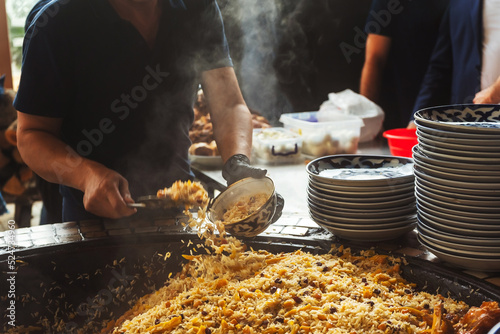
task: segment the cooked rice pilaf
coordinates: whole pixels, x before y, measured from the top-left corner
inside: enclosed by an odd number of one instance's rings
[[[440,295],[417,291],[414,284],[408,282],[400,276],[401,259],[366,251],[358,256],[352,255],[349,249],[338,249],[338,255],[331,254],[315,255],[301,251],[290,253],[273,254],[265,251],[244,251],[244,245],[234,239],[232,244],[220,246],[218,254],[191,256],[185,256],[190,262],[176,276],[155,292],[140,299],[133,308],[115,323],[108,326],[109,333],[194,333],[198,334],[215,333],[431,333],[430,329],[437,320],[452,324],[460,320],[469,308],[464,302],[453,300]]]
[[[183,205],[187,208],[191,208],[195,206],[206,207],[208,203],[208,194],[200,182],[193,181],[189,180],[188,181],[184,181],[176,180],[170,187],[158,190],[157,195],[158,198],[167,198],[171,200],[175,203],[179,205]]]
[[[250,196],[245,196],[240,199],[230,208],[223,214],[222,220],[224,224],[226,224],[240,221],[248,217],[254,213],[265,204],[269,197],[266,193],[263,193]]]
[[[440,295],[417,290],[415,284],[406,281],[401,275],[402,258],[377,254],[372,250],[362,252],[358,255],[352,254],[349,248],[332,249],[330,253],[317,255],[301,251],[275,254],[264,251],[247,250],[241,241],[233,237],[226,237],[223,223],[219,221],[212,224],[205,221],[206,210],[201,207],[196,218],[187,211],[190,218],[190,227],[198,229],[198,235],[204,239],[208,255],[182,255],[189,261],[179,273],[158,290],[139,299],[131,309],[115,321],[111,321],[102,333],[167,333],[190,334],[241,333],[246,334],[357,333],[445,333],[475,334],[486,333],[500,318],[500,310],[497,302],[484,302],[481,308],[469,307],[466,303]],[[214,233],[217,228],[219,235]]]

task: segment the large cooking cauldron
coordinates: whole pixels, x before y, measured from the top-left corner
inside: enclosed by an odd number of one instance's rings
[[[0,309],[4,312],[2,331],[11,328],[8,308],[12,299],[8,297],[8,289],[15,288],[15,326],[33,326],[40,327],[39,333],[76,333],[76,329],[83,328],[85,333],[96,333],[108,319],[115,318],[131,307],[135,299],[160,287],[168,278],[170,273],[176,273],[185,261],[181,255],[194,250],[201,254],[202,249],[195,246],[201,242],[195,234],[180,232],[173,232],[167,235],[153,233],[135,234],[119,237],[110,237],[23,250],[16,253],[17,266],[14,284],[9,281],[8,266],[8,254],[0,255],[0,265],[2,276]],[[500,300],[500,291],[497,287],[458,272],[438,266],[428,262],[412,258],[407,258],[409,265],[403,268],[405,278],[418,284],[418,288],[451,296],[473,305],[479,305],[486,300]],[[299,248],[316,253],[323,253],[330,250],[332,242],[304,238],[299,240],[290,238],[264,237],[258,237],[247,240],[247,244],[255,250],[264,249],[273,252],[284,252],[293,251]],[[360,250],[355,247],[350,247],[355,251]]]

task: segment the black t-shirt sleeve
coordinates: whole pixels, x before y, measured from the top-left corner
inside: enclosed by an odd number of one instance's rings
[[[222,67],[233,66],[232,61],[230,57],[228,44],[226,39],[224,26],[221,13],[218,5],[215,0],[205,0],[204,2],[205,6],[201,9],[197,23],[196,36],[196,40],[199,46],[199,71],[204,71]]]
[[[389,2],[394,0],[373,0],[371,8],[366,20],[365,25],[365,32],[368,34],[374,34],[392,37],[392,27],[394,23],[395,19],[395,15],[390,12],[388,8],[389,6]]]
[[[71,106],[74,86],[72,78],[72,57],[69,56],[71,47],[65,35],[65,31],[58,17],[50,17],[48,13],[41,11],[35,17],[27,29],[23,46],[23,62],[20,83],[14,105],[21,112],[34,115],[53,117],[63,117]]]

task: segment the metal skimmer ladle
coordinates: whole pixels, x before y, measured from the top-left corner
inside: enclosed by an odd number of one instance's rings
[[[127,205],[132,208],[136,208],[157,209],[163,209],[174,208],[179,207],[179,203],[174,202],[171,198],[159,198],[154,195],[149,195],[147,196],[143,196],[139,197],[135,203],[128,203]]]

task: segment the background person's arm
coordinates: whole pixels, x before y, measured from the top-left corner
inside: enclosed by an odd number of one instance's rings
[[[391,38],[383,35],[372,34],[368,34],[365,52],[365,60],[362,71],[360,86],[360,94],[366,97],[375,103],[379,103],[380,93],[380,88],[382,84],[384,72],[391,47]]]
[[[55,118],[36,116],[18,112],[18,126],[17,133],[18,147],[23,159],[30,168],[40,176],[50,182],[61,184],[81,190],[84,194],[84,205],[86,210],[101,217],[112,218],[118,218],[134,214],[136,210],[127,207],[127,202],[133,202],[130,196],[127,180],[117,173],[96,162],[84,158],[79,155],[59,138],[59,134],[62,122],[62,118]]]
[[[490,86],[482,90],[476,94],[473,100],[473,103],[478,104],[500,104],[500,75],[495,82]]]

